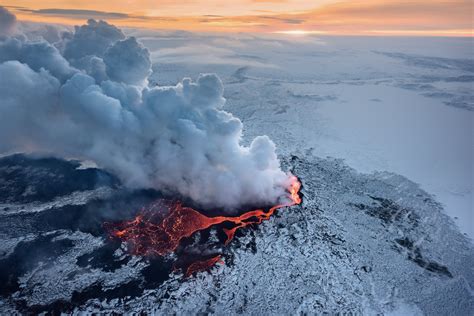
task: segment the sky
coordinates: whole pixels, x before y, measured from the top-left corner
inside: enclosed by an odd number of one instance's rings
[[[236,0],[229,1],[219,0],[131,0],[98,1],[82,0],[0,0],[0,4],[16,14],[19,20],[65,24],[72,25],[81,24],[88,18],[103,19],[108,20],[119,26],[126,27],[137,27],[153,29],[167,29],[206,32],[232,32],[283,33],[296,35],[313,34],[346,35],[398,35],[443,36],[473,36],[473,0],[363,0],[359,1],[339,0]]]

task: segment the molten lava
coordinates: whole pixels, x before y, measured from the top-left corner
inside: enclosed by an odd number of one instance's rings
[[[227,235],[226,244],[232,240],[237,230],[252,224],[260,224],[263,220],[268,220],[275,211],[280,208],[296,205],[301,203],[299,192],[301,185],[297,178],[293,176],[291,179],[291,184],[288,189],[289,197],[289,202],[274,206],[267,211],[260,209],[247,212],[239,216],[224,216],[208,217],[189,207],[185,207],[179,202],[175,202],[163,200],[159,200],[149,208],[139,213],[133,220],[116,223],[106,223],[105,228],[112,236],[128,243],[129,249],[134,255],[165,255],[175,251],[183,239],[189,237],[198,231],[204,230],[212,226],[223,223],[230,223],[234,225],[231,229],[224,229],[225,234]],[[186,274],[200,270],[202,265],[208,267],[213,265],[220,260],[220,256],[204,261],[197,262],[189,266]],[[166,207],[170,212],[164,217],[154,210],[157,205],[160,208]]]
[[[204,260],[194,262],[188,266],[185,272],[185,276],[188,277],[195,273],[196,272],[204,271],[218,263],[224,264],[222,263],[224,263],[221,259],[221,255],[217,255],[217,256]]]

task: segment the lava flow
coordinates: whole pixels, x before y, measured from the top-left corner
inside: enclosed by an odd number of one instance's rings
[[[301,185],[297,178],[293,176],[288,190],[289,196],[289,202],[274,206],[267,211],[260,209],[247,212],[239,216],[224,216],[208,217],[189,207],[185,207],[179,202],[174,202],[163,200],[159,200],[149,208],[144,210],[137,215],[133,220],[115,223],[105,223],[105,228],[112,236],[128,243],[129,250],[132,254],[139,255],[166,255],[176,250],[182,239],[189,237],[194,233],[198,231],[204,230],[212,226],[226,222],[236,225],[229,229],[224,229],[225,234],[227,235],[226,244],[232,240],[237,230],[252,224],[260,224],[263,220],[268,220],[273,213],[279,208],[291,206],[302,203],[299,194]],[[153,209],[158,203],[160,208],[166,207],[170,212],[163,218]]]
[[[185,271],[185,276],[188,277],[197,272],[206,270],[210,267],[214,266],[215,264],[219,263],[223,264],[223,262],[220,255],[213,257],[205,260],[193,262],[193,263],[189,265]]]

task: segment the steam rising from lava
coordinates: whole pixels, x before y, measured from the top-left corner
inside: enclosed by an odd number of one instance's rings
[[[229,223],[233,225],[231,229],[223,229],[225,234],[227,235],[226,244],[232,240],[237,230],[252,224],[259,224],[263,221],[269,219],[277,209],[290,206],[296,205],[301,203],[299,192],[301,185],[297,178],[292,175],[290,184],[287,189],[288,193],[287,201],[272,207],[267,211],[260,209],[250,211],[238,216],[221,216],[209,217],[189,207],[185,207],[179,202],[160,200],[156,202],[138,214],[133,220],[115,223],[106,223],[105,226],[110,235],[128,243],[130,251],[136,255],[166,255],[176,250],[182,240],[191,236],[196,232],[204,230],[212,226],[224,223]],[[211,266],[217,261],[211,260]]]
[[[174,86],[148,87],[148,79],[152,72],[149,52],[133,37],[126,37],[121,30],[105,22],[89,20],[86,26],[76,27],[75,32],[63,32],[60,40],[54,43],[28,40],[28,34],[0,37],[0,154],[15,152],[38,152],[61,157],[87,159],[119,176],[127,186],[139,188],[153,188],[180,194],[191,199],[202,206],[230,209],[249,204],[266,205],[277,202],[291,182],[290,176],[281,171],[274,144],[266,135],[255,138],[248,147],[241,145],[242,121],[224,110],[223,85],[215,74],[201,74],[196,81],[186,78]],[[12,21],[11,14],[2,14],[7,17]]]

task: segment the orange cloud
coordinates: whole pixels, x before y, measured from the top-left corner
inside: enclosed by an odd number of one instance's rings
[[[384,30],[388,34],[430,34],[434,35],[455,34],[460,30],[460,35],[467,35],[472,34],[472,2],[460,0],[442,1],[437,0],[425,1],[382,1],[350,1],[328,5],[318,9],[295,15],[306,22],[303,27],[332,33],[345,34],[384,34]],[[280,17],[296,17],[293,15],[280,15]]]
[[[176,29],[196,31],[227,32],[276,32],[306,34],[321,33],[355,35],[413,35],[472,36],[472,2],[468,0],[410,0],[388,1],[379,0],[345,1],[337,1],[321,0],[316,8],[314,3],[308,8],[309,1],[297,0],[235,0],[230,3],[216,0],[183,0],[179,2],[168,0],[151,1],[151,0],[99,2],[72,0],[65,1],[57,0],[45,0],[41,2],[26,0],[3,1],[6,5],[14,3],[19,7],[12,9],[20,20],[74,24],[89,18],[112,20],[116,25],[160,29]]]
[[[288,0],[252,0],[252,2],[259,3],[277,3],[288,2]]]

